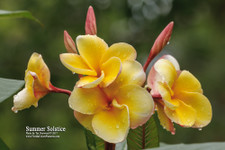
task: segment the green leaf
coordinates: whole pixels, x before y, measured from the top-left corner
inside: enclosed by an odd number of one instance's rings
[[[210,143],[205,143],[189,144],[180,144],[170,145],[166,145],[162,147],[157,148],[147,149],[145,150],[224,150],[225,148],[225,142],[212,142]]]
[[[0,150],[9,150],[9,148],[0,137]]]
[[[10,96],[16,92],[24,85],[24,81],[22,80],[18,80],[10,79],[0,78],[0,102],[4,101],[5,100],[10,97]]]
[[[138,150],[146,148],[158,147],[159,145],[159,140],[157,126],[154,119],[154,116],[152,116],[144,125],[132,130],[132,128],[129,132],[127,140],[128,144],[128,150]]]
[[[0,11],[0,18],[7,18],[5,17],[14,18],[26,18],[34,21],[38,23],[43,26],[43,24],[28,11],[24,10],[13,11],[1,10]]]
[[[86,129],[83,130],[85,130],[86,142],[88,149],[89,150],[104,150],[104,140],[101,139],[95,135],[90,131]]]
[[[104,140],[103,140],[97,136],[95,135],[90,131],[86,129],[84,129],[85,131],[86,141],[88,149],[89,150],[104,150],[105,148],[105,144]],[[125,139],[124,141],[116,144],[115,150],[127,150],[127,142]]]

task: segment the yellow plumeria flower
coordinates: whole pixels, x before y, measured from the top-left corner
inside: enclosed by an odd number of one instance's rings
[[[13,111],[16,112],[19,110],[24,110],[22,109],[28,108],[32,105],[36,107],[38,106],[38,100],[44,96],[49,92],[51,84],[50,83],[50,72],[41,55],[37,53],[33,53],[28,63],[27,69],[25,72],[25,88],[16,95],[14,97],[14,105],[12,108]]]
[[[117,143],[123,141],[126,137],[130,128],[135,128],[145,123],[149,119],[153,112],[154,103],[150,94],[145,89],[141,87],[145,81],[145,74],[142,67],[140,63],[130,60],[124,60],[122,68],[120,75],[114,80],[114,82],[107,87],[103,88],[99,86],[92,88],[80,88],[76,86],[74,88],[69,99],[69,106],[74,110],[74,114],[76,118],[84,127],[88,129],[101,138],[110,143]]]
[[[211,105],[208,99],[203,95],[203,91],[200,83],[191,73],[185,70],[181,71],[178,63],[175,58],[169,55],[165,55],[156,62],[150,71],[148,78],[148,84],[152,90],[151,89],[151,93],[154,98],[158,98],[158,100],[155,100],[157,106],[157,110],[160,121],[163,126],[174,134],[175,132],[172,122],[174,122],[182,126],[186,127],[201,128],[207,125],[211,121],[212,115],[212,110]]]
[[[127,60],[134,61],[136,58],[136,52],[134,48],[130,45],[125,43],[116,43],[109,47],[108,46],[103,39],[100,38],[95,35],[81,35],[76,38],[77,47],[80,55],[73,53],[65,53],[60,55],[60,58],[63,65],[73,72],[83,75],[77,83],[77,87],[90,88],[96,87],[98,84],[101,87],[106,87],[112,83],[117,77],[121,71],[122,67],[122,63]]]

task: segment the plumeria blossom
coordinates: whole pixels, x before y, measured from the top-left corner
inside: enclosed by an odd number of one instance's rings
[[[169,55],[165,55],[155,63],[150,71],[147,82],[151,89],[151,93],[155,100],[157,108],[158,116],[160,120],[162,126],[164,127],[174,135],[175,131],[172,121],[182,126],[186,127],[201,128],[207,125],[211,121],[212,115],[212,110],[211,105],[208,99],[203,95],[203,91],[200,82],[189,72],[185,70],[181,71],[178,63],[175,58]]]
[[[74,114],[77,120],[85,127],[101,138],[108,142],[113,143],[117,143],[122,141],[126,138],[129,128],[135,128],[139,126],[144,124],[150,117],[153,111],[153,101],[151,96],[145,89],[141,87],[145,81],[146,77],[141,64],[136,61],[126,58],[134,58],[133,54],[128,51],[130,53],[123,53],[126,49],[127,44],[120,43],[112,46],[108,49],[106,51],[101,59],[104,62],[103,60],[109,60],[105,62],[110,63],[110,59],[115,58],[123,62],[122,69],[120,69],[120,73],[117,77],[110,85],[106,87],[96,86],[92,88],[83,88],[79,87],[79,84],[75,86],[73,90],[69,99],[69,106],[74,110]],[[112,70],[113,75],[114,73],[113,69],[116,64],[112,64],[105,68]],[[122,45],[124,45],[124,49],[115,49]],[[94,35],[93,38],[97,38]],[[97,53],[94,55],[98,55]],[[78,48],[79,50],[79,43]]]
[[[16,95],[14,97],[14,105],[12,108],[13,111],[16,112],[19,110],[24,110],[22,109],[28,108],[33,105],[33,106],[37,107],[39,99],[46,95],[50,90],[51,85],[50,82],[50,72],[41,55],[37,53],[33,53],[28,63],[27,69],[25,72],[25,88]]]
[[[126,43],[118,43],[114,44],[109,47],[104,40],[100,38],[95,35],[79,35],[76,39],[77,48],[80,54],[70,53],[65,53],[60,55],[61,63],[66,67],[74,73],[84,75],[77,83],[77,87],[92,88],[98,86],[102,87],[106,87],[112,83],[117,77],[120,73],[122,68],[122,64],[126,61],[135,61],[136,57],[136,50],[130,45]]]

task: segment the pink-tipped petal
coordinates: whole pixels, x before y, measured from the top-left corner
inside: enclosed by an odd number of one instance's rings
[[[69,53],[77,53],[76,47],[74,41],[73,40],[66,30],[64,30],[64,44],[66,48]]]
[[[85,25],[85,32],[86,34],[95,35],[97,34],[96,20],[94,11],[92,6],[89,6],[87,13]]]

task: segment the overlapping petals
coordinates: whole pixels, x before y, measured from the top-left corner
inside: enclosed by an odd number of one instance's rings
[[[160,59],[156,62],[150,71],[148,78],[148,84],[151,89],[151,94],[159,100],[155,100],[157,107],[158,115],[162,126],[163,126],[172,133],[175,133],[172,123],[172,121],[182,126],[189,127],[201,128],[207,125],[211,121],[212,115],[212,110],[211,105],[208,99],[203,95],[203,91],[200,83],[190,72],[186,71],[179,71],[179,65],[175,58],[169,55],[165,55]]]
[[[135,128],[139,126],[144,124],[150,117],[153,112],[153,108],[154,104],[151,95],[145,89],[140,86],[144,83],[145,79],[145,74],[142,67],[138,62],[129,60],[125,60],[123,63],[123,68],[121,72],[112,84],[104,88],[98,86],[91,88],[82,88],[75,86],[73,90],[69,99],[69,106],[74,110],[74,114],[77,120],[85,127],[101,138],[108,142],[113,143],[117,143],[122,141],[126,138],[129,128]],[[110,57],[111,59],[115,57]]]
[[[28,63],[27,69],[25,72],[25,88],[16,95],[14,97],[14,105],[12,108],[13,111],[16,112],[23,109],[28,108],[32,105],[36,107],[38,106],[38,100],[44,96],[49,92],[50,88],[50,73],[48,68],[43,59],[41,55],[37,53],[33,53]]]
[[[126,43],[116,43],[109,47],[108,46],[103,39],[100,38],[95,35],[81,35],[76,38],[77,47],[80,54],[68,53],[60,54],[60,58],[63,65],[73,72],[84,75],[85,77],[80,79],[82,80],[77,83],[77,87],[90,88],[95,87],[99,85],[104,88],[110,85],[118,76],[121,72],[123,65],[125,61],[135,61],[136,57],[136,52],[134,48],[130,45]]]

